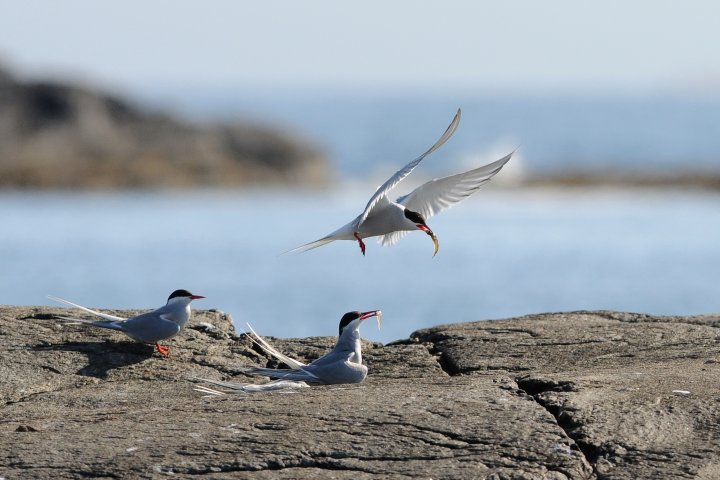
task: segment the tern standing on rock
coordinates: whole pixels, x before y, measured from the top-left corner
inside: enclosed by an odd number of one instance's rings
[[[171,293],[167,300],[167,304],[153,311],[128,318],[124,318],[96,311],[54,296],[47,296],[51,299],[74,307],[105,319],[104,321],[98,321],[62,316],[54,317],[59,319],[86,324],[97,327],[120,331],[139,343],[154,344],[158,352],[164,356],[169,356],[169,348],[159,344],[160,341],[172,338],[180,333],[190,318],[191,314],[190,303],[194,300],[206,297],[195,295],[186,290],[180,289]]]
[[[339,335],[336,345],[331,351],[307,365],[283,354],[251,330],[255,337],[246,335],[264,351],[290,368],[284,369],[277,369],[254,367],[241,370],[246,375],[269,377],[276,380],[263,384],[240,384],[204,379],[194,379],[229,389],[233,393],[245,393],[307,387],[306,382],[317,384],[350,384],[363,382],[367,375],[368,369],[362,364],[361,343],[359,328],[363,320],[375,316],[381,324],[382,314],[380,310],[363,312],[355,311],[346,313],[340,320]],[[221,395],[225,392],[201,386],[195,390],[205,393]]]
[[[324,237],[286,252],[302,252],[319,247],[336,240],[357,240],[364,256],[366,248],[363,238],[379,236],[379,242],[384,245],[393,245],[409,231],[421,230],[431,237],[435,247],[434,256],[440,247],[437,238],[425,221],[432,216],[470,196],[491,179],[510,159],[514,152],[494,162],[466,172],[429,181],[406,195],[400,197],[394,202],[388,199],[388,195],[423,159],[443,145],[455,132],[461,117],[459,109],[450,125],[438,141],[427,151],[398,171],[377,189],[360,215],[344,226]]]

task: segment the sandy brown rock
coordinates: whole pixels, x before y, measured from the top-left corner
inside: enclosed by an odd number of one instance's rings
[[[174,477],[233,478],[442,478],[551,479],[676,477],[715,478],[720,450],[717,439],[718,381],[716,358],[720,349],[716,317],[665,318],[603,312],[540,315],[509,320],[443,326],[416,332],[410,340],[384,346],[367,342],[363,352],[371,374],[362,385],[314,387],[297,392],[207,397],[193,391],[189,375],[248,382],[237,370],[244,365],[275,365],[234,333],[230,318],[219,312],[197,311],[187,329],[170,343],[171,357],[164,360],[149,347],[126,341],[121,334],[59,324],[46,318],[55,310],[44,308],[0,307],[0,414],[0,478],[155,478]],[[308,361],[327,351],[334,339],[317,337],[295,340],[273,340],[282,351]]]

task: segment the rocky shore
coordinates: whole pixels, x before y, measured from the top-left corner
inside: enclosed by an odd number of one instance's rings
[[[27,188],[140,188],[163,187],[228,187],[250,184],[324,185],[329,180],[330,170],[327,159],[319,147],[300,137],[268,126],[245,123],[207,125],[193,123],[164,112],[149,112],[120,97],[81,86],[54,81],[17,79],[0,66],[0,187]]]
[[[601,311],[534,315],[515,319],[439,326],[416,332],[407,340],[387,345],[368,344],[363,347],[370,377],[361,385],[315,387],[294,392],[206,397],[194,391],[188,376],[249,381],[237,372],[240,366],[273,364],[234,331],[230,317],[217,311],[197,311],[181,336],[168,342],[172,355],[165,360],[146,346],[125,341],[123,335],[56,323],[48,318],[61,310],[43,307],[0,307],[0,479],[114,478],[420,478],[567,479],[720,478],[720,316],[666,317]],[[307,361],[317,357],[333,344],[332,337],[273,341],[282,350]],[[385,318],[386,322],[402,322],[403,318]]]

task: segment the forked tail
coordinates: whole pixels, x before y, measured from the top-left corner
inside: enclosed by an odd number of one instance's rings
[[[314,249],[332,242],[336,240],[336,239],[328,237],[324,237],[324,238],[308,243],[284,252],[280,255],[284,255],[290,253],[302,253]]]
[[[61,303],[77,308],[86,312],[100,317],[105,319],[109,321],[123,321],[127,319],[121,317],[96,311],[80,305],[61,298],[50,295],[47,295],[47,298],[55,301]]]
[[[85,324],[101,328],[112,329],[112,330],[123,331],[122,325],[120,321],[96,321],[90,320],[71,317],[61,316],[53,316],[53,319],[59,319],[68,322]]]
[[[205,394],[220,396],[227,394],[254,393],[303,388],[310,387],[306,383],[301,381],[281,380],[276,380],[262,384],[246,384],[227,382],[194,377],[190,380],[207,383],[225,389],[220,390],[202,385],[195,386],[194,390]]]

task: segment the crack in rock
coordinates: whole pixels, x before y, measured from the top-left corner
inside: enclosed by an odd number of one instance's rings
[[[335,470],[359,472],[372,474],[377,473],[373,470],[364,468],[354,465],[343,464],[340,460],[327,457],[317,458],[310,456],[302,456],[304,457],[289,459],[274,459],[252,464],[236,462],[229,463],[225,463],[218,465],[206,465],[194,467],[166,465],[156,465],[154,470],[158,473],[162,473],[171,475],[179,473],[189,475],[201,475],[214,473],[252,472],[269,471],[275,471],[300,468],[313,468],[325,470]],[[363,460],[358,458],[353,460]]]
[[[423,343],[429,354],[437,363],[442,371],[449,376],[454,376],[461,375],[462,371],[454,360],[443,352],[437,349],[437,344],[435,340],[431,340]]]
[[[601,453],[597,448],[583,441],[577,431],[579,425],[574,422],[571,417],[559,404],[548,402],[541,394],[551,392],[573,392],[578,390],[572,381],[562,381],[538,378],[536,377],[524,377],[515,379],[518,389],[523,392],[549,413],[553,416],[558,426],[573,443],[570,448],[577,451],[582,454],[588,464],[592,467],[593,473],[593,478],[597,478],[597,472],[596,465]]]

